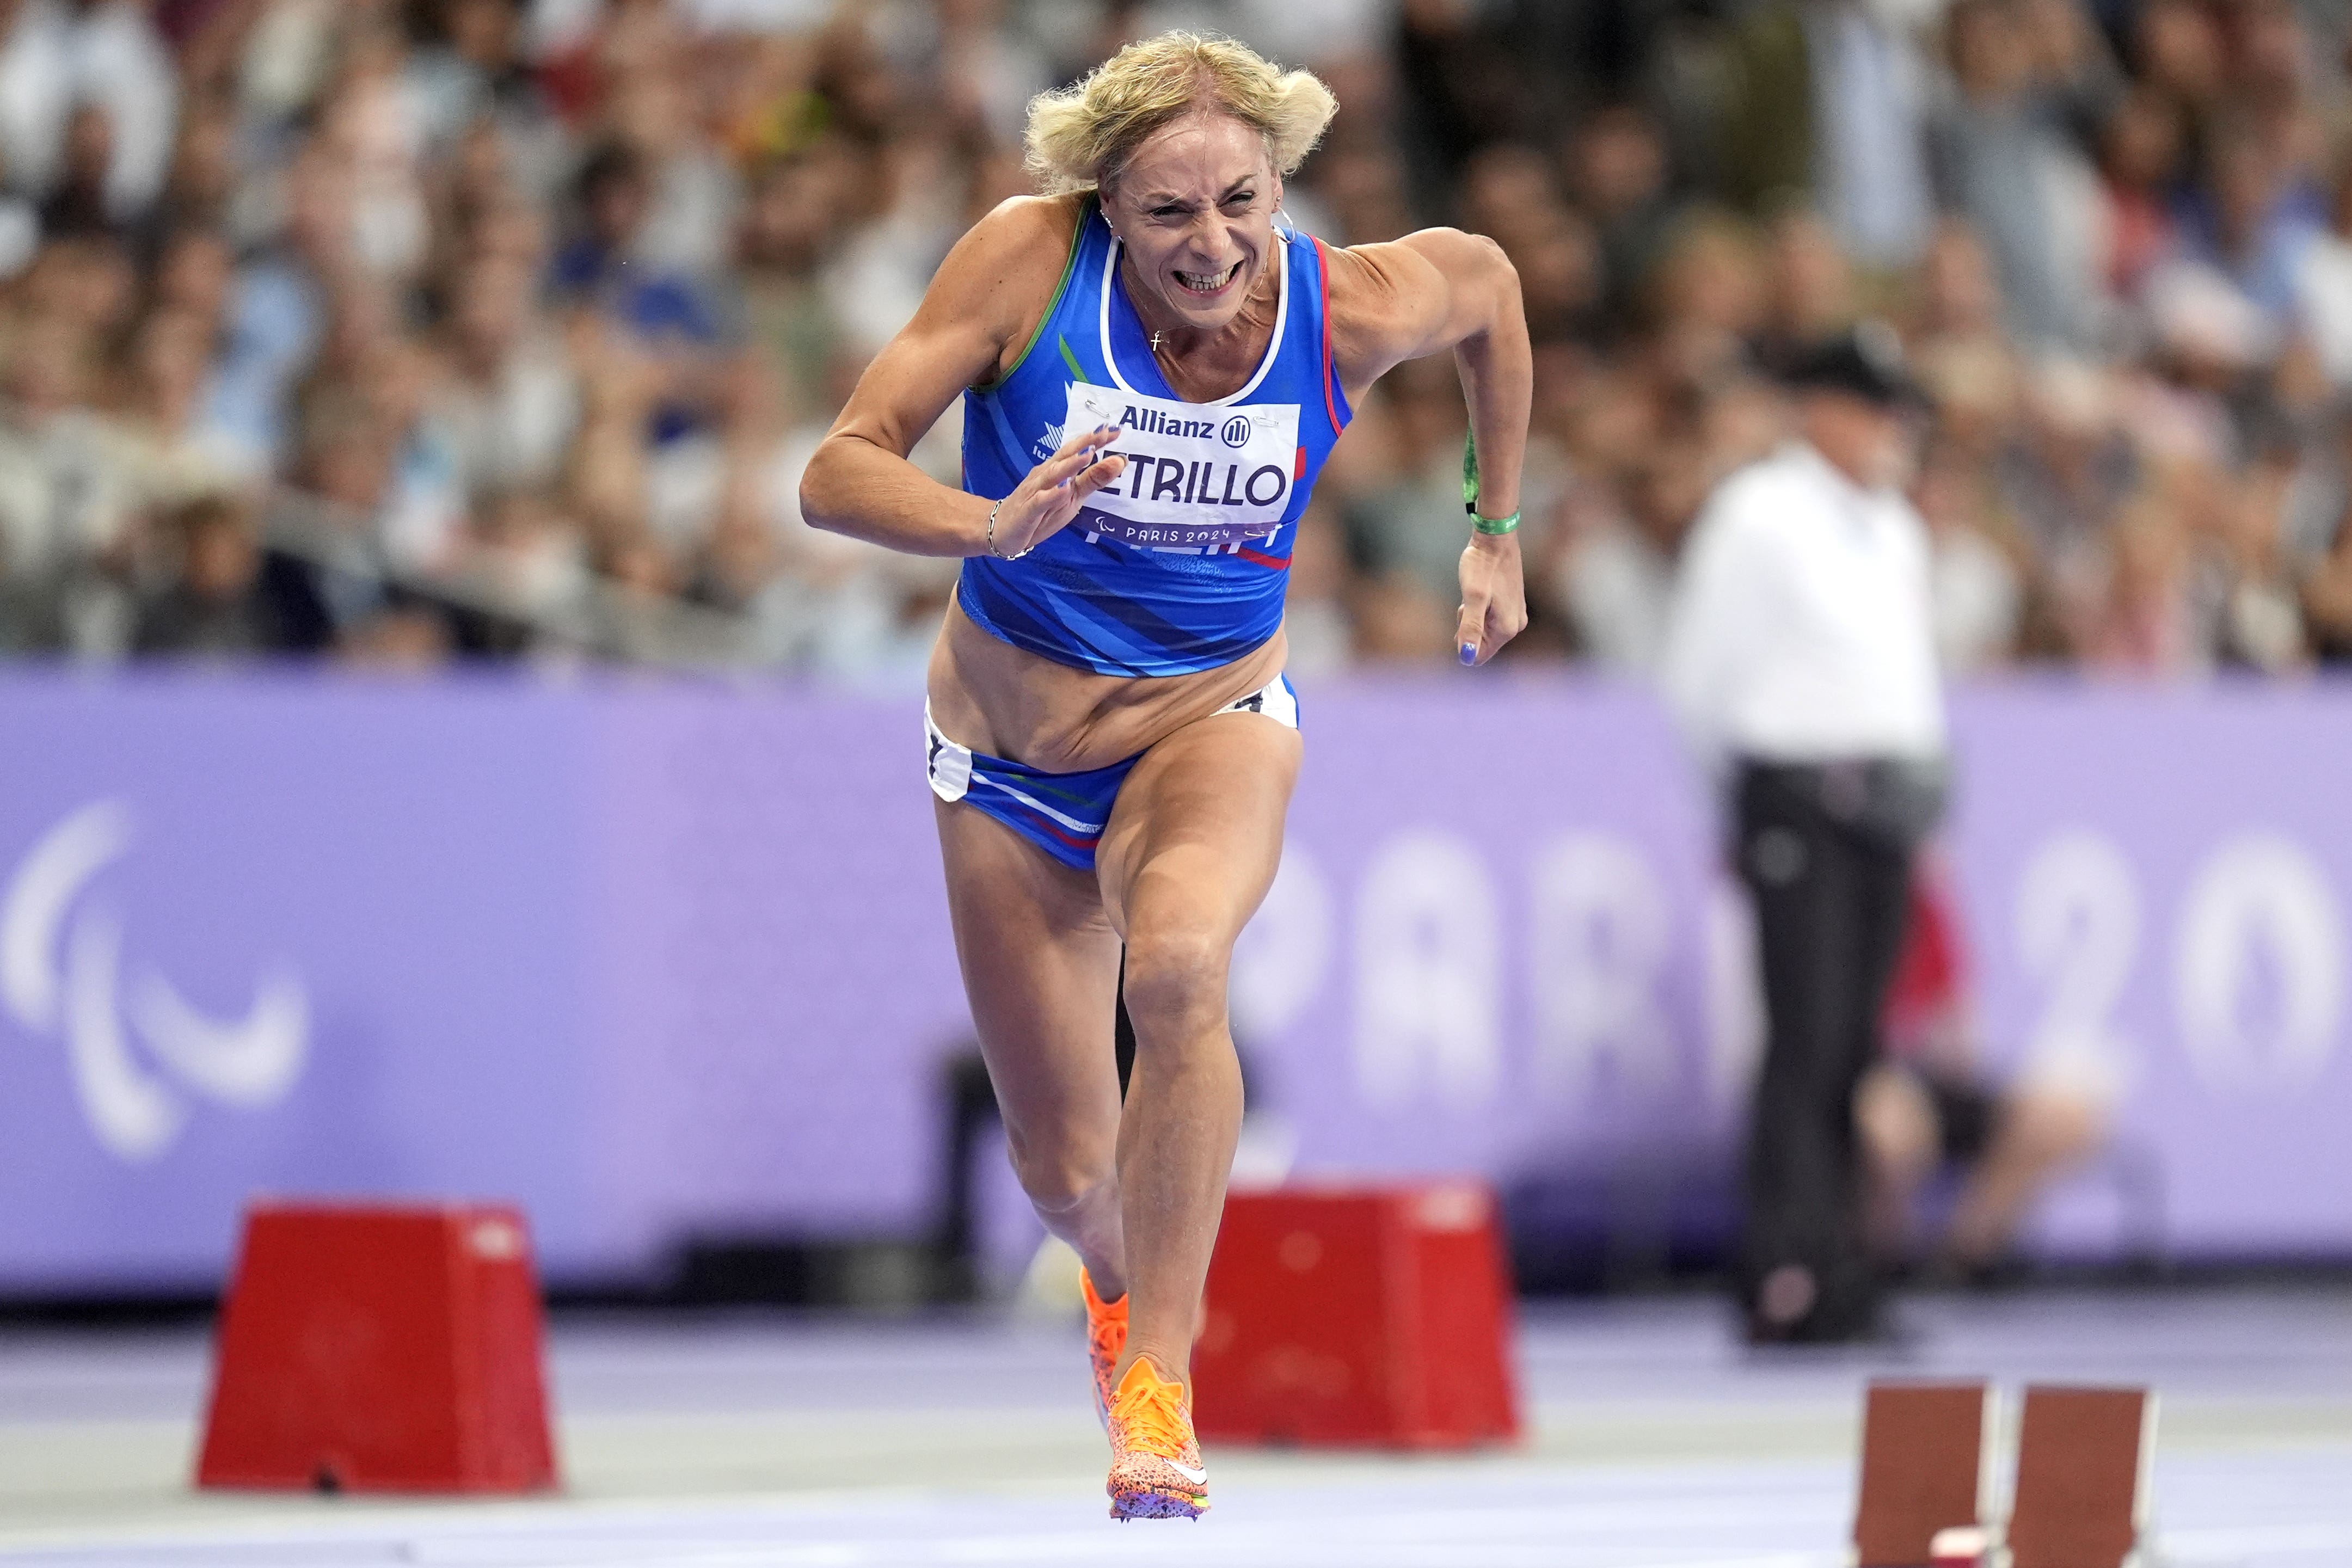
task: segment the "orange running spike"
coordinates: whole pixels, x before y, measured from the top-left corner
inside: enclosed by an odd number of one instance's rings
[[[1123,1294],[1115,1301],[1105,1303],[1097,1294],[1089,1275],[1082,1268],[1081,1284],[1087,1316],[1090,1366],[1097,1418],[1108,1431],[1109,1413],[1116,1393],[1113,1380],[1118,1362],[1124,1350],[1129,1332],[1129,1298]]]
[[[1208,1510],[1205,1467],[1193,1432],[1188,1400],[1181,1383],[1161,1378],[1148,1359],[1139,1357],[1120,1381],[1110,1408],[1109,1429],[1113,1456],[1107,1489],[1111,1500],[1111,1517],[1123,1521],[1139,1518],[1196,1518]]]

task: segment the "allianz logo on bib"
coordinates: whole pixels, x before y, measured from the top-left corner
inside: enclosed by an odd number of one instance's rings
[[[1173,418],[1156,409],[1137,407],[1131,404],[1123,409],[1119,422],[1124,431],[1192,440],[1219,440],[1227,447],[1238,450],[1248,444],[1254,429],[1251,417],[1237,413],[1222,421]]]
[[[1184,439],[1205,440],[1213,436],[1227,447],[1237,451],[1248,445],[1253,434],[1253,421],[1248,415],[1235,414],[1221,422],[1171,419],[1158,412],[1129,407],[1123,409],[1120,424],[1123,431],[1146,433]],[[1032,450],[1038,462],[1048,460],[1058,452],[1066,438],[1066,424],[1048,425]],[[1258,423],[1272,423],[1262,418]]]

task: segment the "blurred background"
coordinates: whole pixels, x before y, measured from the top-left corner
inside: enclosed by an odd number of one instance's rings
[[[1327,76],[1344,107],[1287,197],[1294,223],[1341,245],[1448,223],[1495,235],[1517,265],[1538,350],[1527,542],[1535,622],[1509,656],[1642,671],[1652,658],[1679,538],[1711,482],[1774,439],[1776,358],[1863,312],[1896,321],[1927,370],[1941,410],[1918,497],[1937,533],[1939,635],[1955,674],[2031,664],[2182,677],[2219,668],[2294,673],[2352,651],[2352,534],[2341,528],[2352,319],[2345,6],[2322,0],[1897,0],[1854,5],[1776,0],[1223,0],[1150,5],[1059,0],[17,0],[0,8],[0,648],[79,660],[297,653],[408,664],[511,657],[743,664],[912,690],[953,570],[812,533],[796,515],[796,473],[868,359],[908,317],[945,249],[978,214],[1024,188],[1019,141],[1027,97],[1080,75],[1124,39],[1178,25],[1220,29]],[[1307,521],[1290,613],[1299,672],[1444,656],[1454,543],[1442,522],[1463,413],[1448,365],[1403,369],[1365,407]],[[954,409],[917,455],[953,482]]]
[[[1525,543],[1533,623],[1490,674],[1449,673],[1463,402],[1450,363],[1402,366],[1364,403],[1301,528],[1287,624],[1314,743],[1281,880],[1238,959],[1234,1007],[1255,1103],[1243,1173],[1469,1169],[1505,1187],[1523,1285],[1546,1290],[1654,1287],[1706,1274],[1732,1232],[1732,1148],[1758,1030],[1746,912],[1718,867],[1706,796],[1648,693],[1685,532],[1716,481],[1783,436],[1776,368],[1863,316],[1899,329],[1936,402],[1916,497],[1933,534],[1936,635],[1957,694],[1958,814],[1929,863],[1892,1026],[1900,1051],[2058,1123],[1993,1198],[1969,1189],[1987,1142],[1907,1099],[1871,1121],[1888,1266],[1998,1279],[2018,1270],[2330,1267],[2352,1258],[2343,897],[2352,887],[2352,695],[2326,672],[2352,651],[2352,9],[2332,0],[11,0],[0,16],[0,1295],[26,1303],[208,1297],[251,1191],[481,1195],[527,1203],[555,1287],[577,1296],[908,1303],[1014,1288],[1037,1238],[1003,1166],[953,972],[913,727],[924,662],[955,570],[811,530],[795,509],[802,465],[964,227],[1024,185],[1024,106],[1131,38],[1179,25],[1223,30],[1327,78],[1343,108],[1286,199],[1297,225],[1343,245],[1448,223],[1495,235],[1518,267],[1537,354]],[[913,455],[955,483],[959,409]],[[1957,1212],[1976,1228],[1959,1257],[1933,1240]]]

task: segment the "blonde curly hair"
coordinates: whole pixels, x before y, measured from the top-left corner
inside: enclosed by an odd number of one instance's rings
[[[1278,173],[1293,173],[1318,142],[1337,110],[1336,99],[1325,83],[1305,69],[1282,70],[1240,42],[1178,30],[1129,45],[1070,88],[1039,94],[1028,105],[1025,163],[1045,194],[1096,192],[1156,131],[1199,109],[1229,114],[1261,133]]]

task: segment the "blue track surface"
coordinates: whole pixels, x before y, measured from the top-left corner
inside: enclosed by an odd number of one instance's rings
[[[1713,1305],[1687,1301],[1624,1302],[1535,1314],[1521,1344],[1536,1429],[1525,1448],[1455,1459],[1209,1450],[1214,1511],[1205,1520],[1115,1526],[1107,1519],[1080,1343],[1075,1333],[969,1322],[888,1327],[749,1320],[566,1322],[558,1332],[554,1370],[572,1496],[491,1504],[195,1497],[183,1488],[165,1437],[191,1437],[204,1375],[201,1337],[0,1337],[0,1563],[62,1568],[376,1568],[386,1564],[624,1568],[1151,1563],[1348,1568],[1817,1568],[1841,1563],[1852,1506],[1854,1399],[1867,1376],[1982,1373],[2001,1378],[2154,1383],[2166,1396],[2155,1509],[2160,1562],[2244,1568],[2342,1568],[2352,1563],[2352,1296],[2323,1291],[2022,1295],[1915,1308],[1917,1340],[1901,1354],[1750,1357],[1729,1345]],[[38,1480],[39,1453],[81,1453],[102,1472]]]

